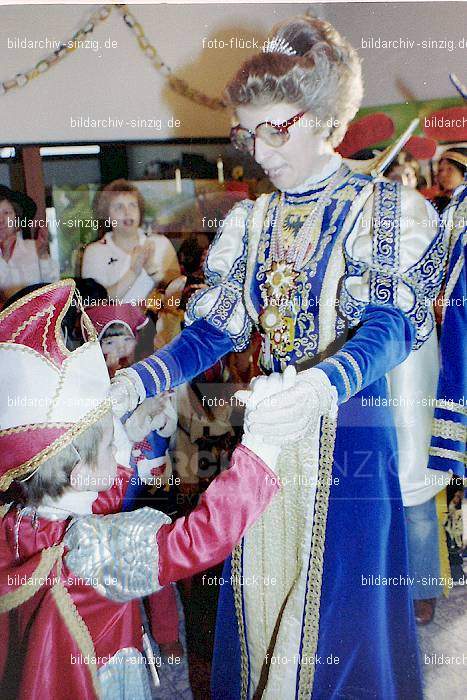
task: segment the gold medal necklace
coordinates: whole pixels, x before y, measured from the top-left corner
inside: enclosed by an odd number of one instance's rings
[[[318,219],[322,215],[327,204],[329,195],[338,185],[338,181],[347,175],[348,169],[344,164],[333,176],[318,199],[315,206],[300,228],[293,242],[286,251],[283,236],[283,219],[285,203],[285,192],[281,193],[277,206],[274,220],[268,259],[266,263],[266,281],[261,286],[261,293],[264,305],[259,320],[266,337],[263,349],[263,358],[267,367],[272,368],[270,352],[282,358],[293,350],[295,335],[295,321],[296,311],[292,307],[292,299],[298,276],[307,264],[313,253],[311,234]]]

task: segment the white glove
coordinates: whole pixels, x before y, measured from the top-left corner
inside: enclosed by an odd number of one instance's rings
[[[250,427],[253,421],[261,421],[266,414],[274,404],[275,397],[295,385],[296,377],[295,367],[289,366],[283,374],[274,373],[268,376],[255,377],[250,384],[250,390],[240,390],[235,395],[237,400],[246,404],[246,408],[242,443],[260,457],[273,471],[284,439],[274,444],[269,441],[265,441],[262,436],[252,431]]]
[[[175,432],[177,425],[177,414],[171,398],[169,394],[165,394],[156,397],[147,399],[133,412],[124,425],[127,435],[131,441],[136,442],[142,441],[151,432],[155,430],[163,437],[169,437]]]
[[[268,442],[276,445],[302,438],[305,434],[317,424],[321,416],[335,411],[337,403],[337,392],[324,372],[316,368],[312,368],[298,374],[293,385],[284,386],[283,390],[272,399],[264,399],[258,405],[256,413],[252,413],[248,420],[248,431]]]
[[[115,415],[120,418],[126,413],[134,410],[140,402],[140,395],[135,385],[130,377],[124,372],[117,372],[111,382],[110,391],[110,400],[112,404],[112,409]]]

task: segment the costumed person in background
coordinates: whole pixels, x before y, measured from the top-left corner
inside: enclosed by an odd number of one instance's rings
[[[467,418],[466,396],[467,392],[467,351],[465,341],[467,322],[467,266],[466,262],[467,228],[467,156],[457,151],[449,151],[449,160],[457,159],[458,165],[464,168],[464,182],[455,189],[449,203],[443,213],[443,225],[449,241],[449,248],[447,270],[442,292],[437,301],[438,309],[441,309],[440,340],[440,352],[441,364],[439,376],[429,462],[429,468],[441,471],[458,478],[461,490],[467,462],[466,452]],[[456,547],[455,538],[449,535],[449,553],[453,578],[463,581],[461,547]],[[448,515],[448,523],[454,519]],[[451,514],[457,519],[461,515]]]
[[[58,264],[50,256],[48,246],[48,232],[45,227],[39,228],[37,236],[34,240],[24,238],[22,229],[30,228],[29,222],[33,223],[37,208],[35,202],[28,196],[20,192],[15,192],[4,186],[0,186],[0,302],[4,301],[20,289],[29,285],[44,282],[51,282],[57,280],[59,276]]]
[[[445,252],[434,209],[418,192],[377,176],[387,165],[388,154],[371,164],[370,172],[352,171],[334,150],[358,110],[362,95],[361,65],[356,52],[329,23],[307,16],[286,21],[275,28],[262,53],[247,59],[225,92],[239,122],[230,135],[235,146],[255,157],[279,191],[234,206],[210,248],[205,267],[207,288],[192,295],[186,312],[188,326],[170,345],[115,376],[112,394],[115,410],[124,413],[146,399],[190,379],[226,353],[246,349],[254,325],[262,334],[261,368],[267,373],[297,366],[296,385],[276,396],[261,420],[245,420],[246,429],[271,444],[287,438],[278,463],[281,493],[226,562],[220,594],[212,683],[214,699],[262,698],[269,700],[300,698],[376,697],[391,700],[422,697],[417,637],[410,591],[405,585],[378,585],[375,581],[407,580],[408,568],[405,524],[398,475],[398,441],[386,375],[429,339],[434,327],[432,304],[440,285]],[[397,397],[401,389],[394,380],[390,390]]]
[[[434,333],[420,350],[393,372],[393,376],[399,372],[398,385],[409,389],[407,395],[402,398],[408,402],[403,413],[397,410],[395,418],[401,417],[402,421],[398,424],[399,472],[407,531],[410,577],[413,582],[411,588],[417,624],[428,625],[433,619],[437,599],[442,593],[443,588],[441,575],[438,518],[436,504],[436,494],[444,488],[435,473],[426,470],[427,454],[431,437],[431,425],[433,417],[433,403],[436,392],[437,371],[439,364],[435,347],[437,340]],[[384,173],[386,177],[412,189],[416,189],[420,168],[417,161],[402,151],[392,162]],[[410,407],[410,396],[415,382],[420,396],[424,401],[414,412]],[[408,374],[412,380],[403,381]]]
[[[105,286],[110,298],[126,302],[138,301],[142,303],[155,287],[166,287],[169,282],[180,275],[180,269],[174,247],[165,236],[158,234],[146,236],[140,227],[144,219],[144,200],[137,187],[125,180],[119,179],[107,185],[98,193],[95,204],[96,215],[102,222],[107,222],[110,229],[102,239],[87,246],[84,252],[82,267],[82,276],[93,278]]]
[[[408,154],[403,151],[401,151],[396,159],[395,158],[384,173],[388,179],[400,182],[401,184],[410,188],[417,189],[418,183],[418,178],[420,174],[420,166],[417,160],[413,158]]]
[[[30,293],[0,314],[0,367],[2,390],[0,410],[0,489],[5,503],[0,512],[0,678],[3,696],[29,700],[81,698],[85,700],[151,700],[148,668],[155,672],[156,661],[142,632],[139,603],[128,598],[146,596],[181,578],[199,572],[221,561],[280,490],[273,468],[280,450],[245,435],[232,460],[231,466],[208,489],[191,515],[171,523],[166,515],[150,508],[104,516],[120,510],[131,473],[116,464],[112,415],[108,392],[110,381],[94,327],[83,313],[88,340],[71,354],[64,345],[59,321],[73,300],[74,283],[69,279]],[[256,387],[248,411],[263,413],[257,405],[296,380],[275,375]],[[120,572],[110,601],[101,594],[115,565]],[[93,572],[85,579],[75,577],[71,569],[83,563]],[[109,536],[105,566],[100,559],[102,542],[100,528]],[[79,532],[72,529],[80,522]]]
[[[463,147],[452,147],[443,153],[438,163],[437,180],[438,185],[442,192],[431,201],[441,215],[449,203],[453,194],[456,189],[464,184],[465,180],[465,174],[467,170],[467,148]]]
[[[134,412],[124,425],[126,434],[132,444],[128,465],[132,472],[122,506],[122,511],[132,511],[139,507],[147,505],[167,512],[167,508],[162,507],[162,501],[167,502],[168,494],[163,490],[170,473],[168,452],[170,437],[177,428],[177,416],[169,395],[147,401]],[[181,600],[177,601],[175,587],[170,585],[146,598],[151,633],[156,645],[153,653],[165,662],[160,672],[161,685],[156,692],[155,698],[172,697],[176,689],[178,699],[189,700],[192,696],[189,683],[188,666],[185,653],[184,620]],[[96,306],[85,309],[97,332],[110,377],[119,369],[129,366],[134,360],[138,332],[148,323],[148,318],[138,307],[131,304]],[[170,657],[180,659],[177,663],[168,663]],[[181,630],[182,643],[179,639],[179,625]],[[182,614],[179,621],[179,608]]]

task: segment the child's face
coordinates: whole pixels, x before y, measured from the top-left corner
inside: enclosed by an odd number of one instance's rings
[[[113,420],[111,414],[107,414],[102,422],[103,432],[102,439],[97,448],[97,455],[96,462],[91,465],[84,462],[79,462],[73,471],[71,483],[76,490],[81,491],[104,491],[112,487],[117,474],[116,449],[114,442],[114,433]]]
[[[135,357],[136,339],[128,332],[121,335],[112,335],[105,337],[101,340],[101,347],[111,379],[114,376],[116,371],[127,367],[134,363]]]

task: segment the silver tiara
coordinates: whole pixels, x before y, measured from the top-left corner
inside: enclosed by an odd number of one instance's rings
[[[296,55],[297,51],[285,40],[276,36],[272,39],[267,39],[263,46],[262,51],[264,53],[279,53],[287,55]]]

